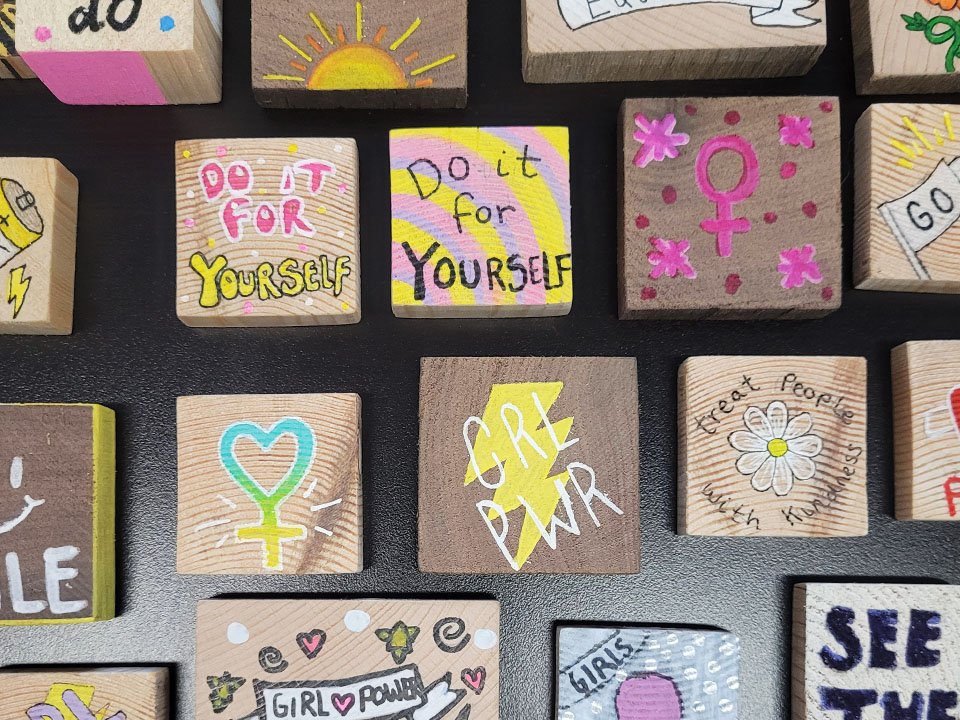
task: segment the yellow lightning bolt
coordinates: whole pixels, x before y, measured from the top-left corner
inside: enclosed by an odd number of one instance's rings
[[[91,707],[95,689],[93,686],[74,684],[53,684],[46,699],[47,704],[57,709],[65,720],[76,720],[75,714],[69,710],[63,700],[63,695],[65,691],[72,690],[87,707]],[[106,706],[93,716],[98,720],[104,720],[108,711]]]
[[[12,269],[8,280],[7,299],[8,303],[14,304],[13,319],[16,319],[21,309],[31,282],[32,278],[28,277],[24,278],[24,273],[27,266],[22,266],[17,268]]]
[[[569,480],[567,472],[551,477],[549,475],[559,453],[556,447],[564,445],[575,420],[571,417],[552,424],[556,443],[544,424],[534,399],[534,394],[538,398],[545,413],[554,405],[563,389],[563,382],[494,385],[482,418],[491,435],[479,431],[473,448],[481,474],[495,467],[494,453],[503,463],[506,480],[496,492],[493,499],[507,514],[523,506],[518,498],[523,498],[547,527],[562,498],[554,481],[560,480],[564,488]],[[520,537],[516,559],[517,566],[523,567],[543,537],[528,513],[525,518]],[[516,433],[520,420],[511,409],[502,410],[505,404],[511,404],[519,410],[525,423],[523,428],[543,451],[543,456],[527,441],[521,438],[518,442],[528,467],[524,467],[504,422],[503,416]],[[471,463],[465,474],[465,486],[479,479]],[[488,516],[494,520],[499,514],[494,510]]]

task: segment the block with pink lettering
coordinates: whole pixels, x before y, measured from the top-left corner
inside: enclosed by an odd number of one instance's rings
[[[300,326],[350,324],[361,321],[358,209],[358,160],[355,140],[341,138],[274,138],[266,139],[216,139],[180,141],[176,144],[177,240],[177,314],[188,326]]]
[[[621,116],[621,195],[619,253],[621,319],[660,318],[790,318],[821,317],[840,308],[842,289],[839,105],[835,97],[753,97],[749,98],[661,98],[624,101]]]

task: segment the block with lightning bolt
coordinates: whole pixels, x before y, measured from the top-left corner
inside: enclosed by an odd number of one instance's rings
[[[361,400],[354,394],[310,394],[306,395],[247,395],[182,397],[178,401],[178,444],[179,476],[177,570],[184,574],[325,574],[362,572],[363,566],[362,509],[360,449]]]
[[[621,109],[621,191],[619,266],[621,319],[708,318],[718,319],[822,317],[841,306],[842,268],[840,197],[840,111],[836,97],[743,97],[739,98],[666,98],[626,100]]]
[[[80,669],[71,668],[42,667],[34,670],[0,670],[0,718],[26,718],[30,720],[168,720],[169,670],[164,667],[119,667]]]
[[[195,720],[245,719],[268,720],[313,720],[323,718],[346,720],[498,720],[500,692],[500,605],[495,601],[372,599],[346,600],[213,600],[200,602],[197,615],[196,704]]]
[[[113,411],[98,405],[36,405],[0,405],[0,557],[4,557],[4,567],[0,571],[0,625],[49,625],[107,620],[114,617],[115,455],[115,420]]]
[[[807,537],[844,537],[868,534],[866,424],[866,359],[854,357],[711,356],[689,358],[681,367],[679,377],[679,450],[678,531],[679,535]]]
[[[58,160],[44,158],[0,158],[0,293],[0,334],[68,335],[72,332],[78,196],[78,181]]]
[[[639,464],[637,364],[634,358],[426,358],[422,360],[420,392],[419,562],[422,572],[494,574],[535,573],[630,574],[640,571]]]
[[[465,107],[467,99],[467,0],[326,0],[319,4],[313,0],[252,0],[252,82],[257,102],[267,108],[422,108]]]

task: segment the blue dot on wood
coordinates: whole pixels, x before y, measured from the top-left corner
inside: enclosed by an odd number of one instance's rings
[[[169,16],[163,16],[160,21],[160,27],[162,32],[168,32],[174,29],[176,25],[174,19]]]

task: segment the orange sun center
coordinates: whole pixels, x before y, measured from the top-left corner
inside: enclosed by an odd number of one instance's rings
[[[316,65],[308,80],[308,89],[315,90],[406,89],[408,85],[404,71],[388,53],[380,48],[364,44],[341,46],[328,54]]]

